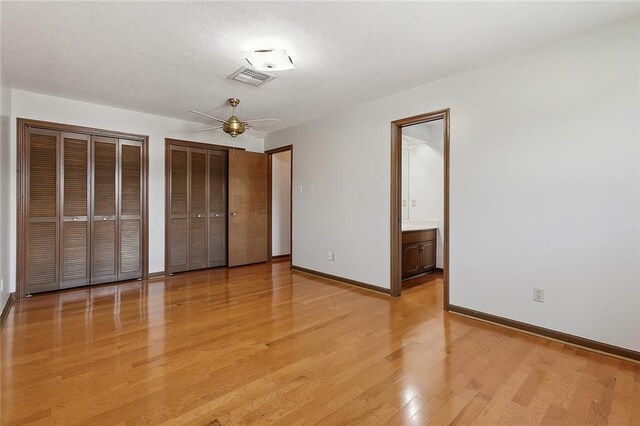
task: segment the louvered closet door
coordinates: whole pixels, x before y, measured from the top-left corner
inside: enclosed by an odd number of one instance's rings
[[[142,178],[142,142],[120,139],[120,172],[119,235],[119,263],[118,280],[135,279],[142,277]]]
[[[91,284],[95,284],[116,281],[118,270],[117,266],[118,226],[117,220],[118,206],[118,139],[93,136],[92,140],[93,160],[93,216],[91,238]]]
[[[27,211],[26,236],[27,242],[26,265],[26,272],[27,292],[34,293],[57,289],[59,281],[59,247],[58,240],[60,211],[59,200],[59,132],[37,129],[28,129],[28,145],[27,160],[28,164],[27,201]]]
[[[89,205],[90,195],[89,168],[90,159],[89,154],[89,136],[81,134],[61,133],[61,142],[62,167],[61,174],[62,213],[61,252],[61,287],[66,288],[90,284],[90,255],[90,234]]]
[[[170,243],[169,264],[171,273],[184,271],[188,270],[189,261],[188,256],[189,233],[188,220],[188,192],[189,176],[188,171],[189,155],[188,148],[174,146],[170,146],[170,177],[169,175],[170,199],[170,216],[169,237]]]
[[[226,248],[227,234],[226,223],[227,201],[227,152],[208,150],[209,186],[209,236],[208,267],[226,266]]]
[[[190,160],[189,181],[189,270],[199,269],[207,267],[208,252],[207,223],[207,203],[208,199],[207,195],[208,179],[207,154],[205,149],[189,148],[189,155]]]

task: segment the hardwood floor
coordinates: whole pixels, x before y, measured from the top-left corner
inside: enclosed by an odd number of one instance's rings
[[[138,282],[36,296],[16,301],[1,334],[2,424],[181,424],[206,425],[218,420],[222,426],[237,424],[469,424],[640,424],[640,365],[442,312],[442,281],[431,276],[428,283],[406,289],[399,299],[290,270],[287,261],[239,268],[210,270],[178,275],[146,284]]]

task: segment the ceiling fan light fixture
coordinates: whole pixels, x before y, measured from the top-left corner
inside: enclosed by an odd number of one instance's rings
[[[282,71],[295,69],[295,67],[292,60],[285,49],[260,49],[262,50],[248,51],[244,51],[243,53],[247,62],[255,69],[261,71]]]
[[[243,133],[246,129],[245,123],[241,121],[234,115],[232,115],[227,122],[223,123],[223,131],[228,134],[233,138],[234,138]]]

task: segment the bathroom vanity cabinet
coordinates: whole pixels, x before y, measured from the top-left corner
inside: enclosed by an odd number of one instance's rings
[[[402,232],[402,277],[403,279],[434,270],[436,266],[437,234],[437,229],[420,230],[406,231]]]

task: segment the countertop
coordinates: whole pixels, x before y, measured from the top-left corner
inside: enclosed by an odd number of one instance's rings
[[[438,221],[434,220],[406,220],[402,222],[402,232],[429,230],[438,229]]]

